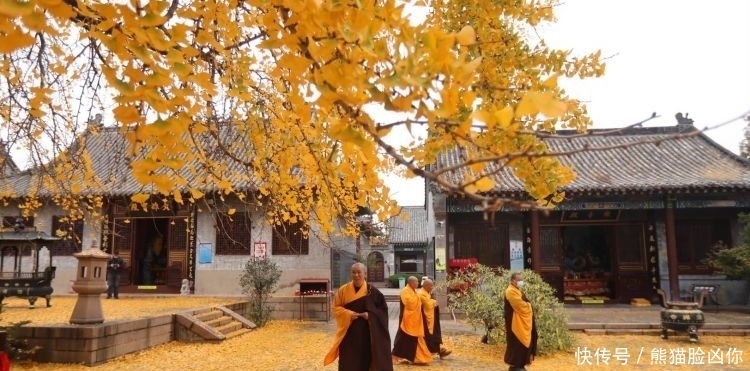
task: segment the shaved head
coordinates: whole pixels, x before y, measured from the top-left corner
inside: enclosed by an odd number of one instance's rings
[[[409,286],[413,289],[414,289],[418,288],[419,284],[418,278],[414,276],[410,276],[407,278],[408,286]]]
[[[366,266],[360,262],[352,264],[351,271],[351,275],[352,281],[355,287],[359,287],[363,285],[365,281],[367,272]]]
[[[424,278],[422,282],[422,288],[428,292],[431,293],[432,289],[433,289],[434,283],[431,279],[427,278]]]

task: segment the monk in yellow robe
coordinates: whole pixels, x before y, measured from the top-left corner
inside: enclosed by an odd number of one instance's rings
[[[417,293],[418,281],[416,277],[412,276],[408,278],[408,285],[400,292],[400,304],[399,327],[394,340],[394,347],[392,352],[394,362],[399,363],[428,364],[432,362],[432,355],[427,346],[425,339],[421,299]]]
[[[376,288],[366,283],[366,267],[361,263],[355,263],[351,269],[351,282],[341,286],[335,295],[332,307],[332,313],[337,325],[336,337],[331,348],[324,358],[324,366],[330,364],[338,358],[338,371],[393,371],[393,365],[390,353],[391,345],[390,336],[388,328],[388,308],[384,295]]]
[[[511,275],[511,280],[509,285],[505,292],[504,315],[505,319],[506,341],[506,349],[504,357],[505,363],[510,365],[509,371],[526,371],[525,366],[532,363],[537,350],[537,344],[538,336],[535,324],[532,305],[521,291],[524,284],[523,277],[521,273],[516,272]]]
[[[434,282],[430,278],[425,278],[422,283],[422,288],[417,291],[422,303],[423,320],[425,331],[425,341],[430,352],[434,354],[438,354],[441,359],[451,354],[451,350],[443,346],[440,322],[440,314],[437,300],[432,297],[432,290],[434,286]]]

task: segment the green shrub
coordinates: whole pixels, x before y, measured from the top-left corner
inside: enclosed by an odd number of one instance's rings
[[[709,253],[705,262],[712,268],[726,275],[730,279],[746,279],[750,280],[750,246],[743,245],[729,248],[722,244],[717,244]]]
[[[731,279],[743,279],[750,280],[750,214],[739,214],[739,220],[743,227],[740,234],[740,245],[729,248],[722,242],[717,243],[709,253],[707,258],[704,262],[712,268],[725,274]]]
[[[20,339],[16,336],[19,328],[32,322],[25,319],[25,321],[15,322],[8,327],[7,327],[1,329],[7,332],[6,345],[6,351],[10,359],[17,360],[30,360],[37,351],[41,349],[40,347],[30,345],[26,339]]]
[[[264,259],[252,258],[246,262],[243,273],[240,278],[240,284],[243,293],[249,295],[249,301],[248,318],[254,322],[257,326],[261,327],[270,321],[273,309],[268,302],[278,283],[282,273],[277,264],[269,259]]]
[[[512,272],[504,269],[496,269],[476,264],[472,268],[455,275],[445,283],[440,285],[448,288],[448,295],[449,307],[465,313],[468,322],[476,328],[483,328],[486,332],[490,343],[505,342],[504,313],[504,293],[510,282],[510,276]],[[525,285],[523,291],[533,307],[538,335],[538,350],[540,354],[571,350],[573,339],[567,325],[568,319],[567,313],[555,294],[555,290],[533,271],[523,271]]]

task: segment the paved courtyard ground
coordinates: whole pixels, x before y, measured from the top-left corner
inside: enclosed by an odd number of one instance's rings
[[[193,371],[204,370],[260,370],[276,371],[309,370],[337,370],[336,364],[322,368],[322,360],[331,343],[335,327],[332,322],[274,321],[266,327],[220,343],[183,343],[173,342],[138,353],[124,356],[96,367],[62,364],[15,363],[12,370],[52,370],[91,371],[138,370]],[[534,364],[528,367],[529,371],[554,370],[606,370],[611,368],[623,370],[750,370],[750,337],[721,337],[703,336],[698,344],[690,344],[684,335],[662,340],[657,336],[620,336],[604,335],[596,336],[576,334],[577,345],[572,352],[541,356]],[[397,365],[395,370],[508,370],[502,363],[503,345],[490,346],[480,343],[478,334],[462,322],[443,321],[446,330],[445,343],[455,351],[449,358],[436,361],[428,367]],[[227,302],[227,299],[174,297],[170,298],[126,298],[118,300],[103,300],[105,317],[109,319],[132,318]],[[9,299],[0,318],[3,323],[15,322],[24,318],[37,323],[66,323],[75,301],[71,298],[60,297],[53,300],[54,307],[29,310],[22,301]],[[395,305],[391,305],[391,318],[395,316]]]

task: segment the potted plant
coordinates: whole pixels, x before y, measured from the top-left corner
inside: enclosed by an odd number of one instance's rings
[[[750,214],[739,214],[739,219],[743,226],[740,237],[739,245],[730,248],[720,242],[708,253],[708,257],[705,262],[712,268],[726,275],[728,280],[736,280],[734,284],[727,282],[735,287],[722,291],[729,292],[743,293],[747,299],[746,304],[750,305],[750,270]]]

